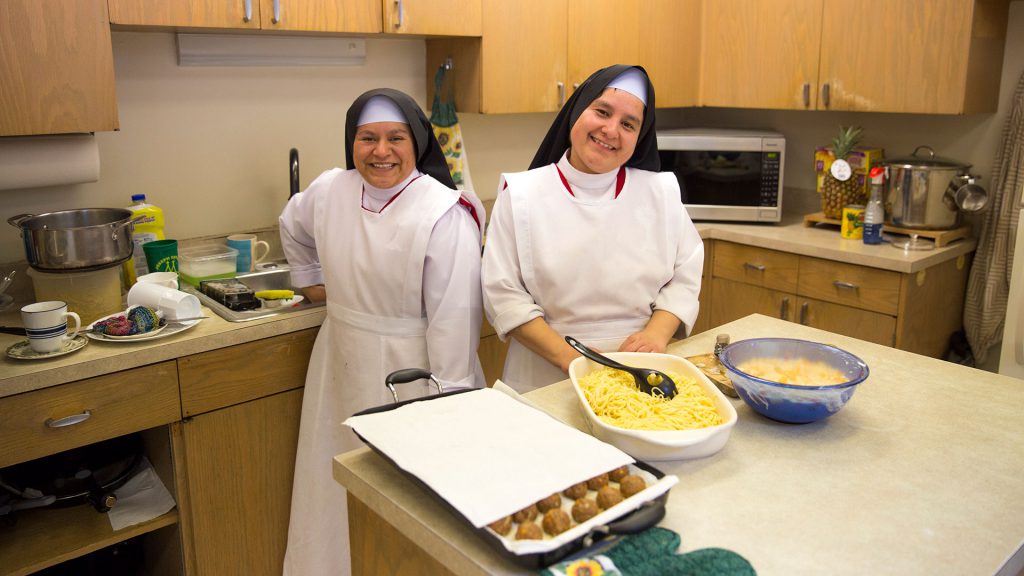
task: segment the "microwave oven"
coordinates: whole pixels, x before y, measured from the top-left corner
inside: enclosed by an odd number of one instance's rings
[[[785,138],[782,134],[766,131],[723,129],[688,128],[657,131],[657,139],[662,171],[674,173],[678,180],[683,202],[691,220],[709,220],[767,222],[780,222],[782,213]]]

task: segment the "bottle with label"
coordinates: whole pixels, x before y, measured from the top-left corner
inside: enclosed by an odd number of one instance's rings
[[[164,215],[162,209],[146,202],[146,196],[142,194],[136,194],[131,197],[132,203],[128,208],[132,213],[132,219],[136,220],[132,234],[134,246],[132,258],[125,262],[124,266],[125,278],[125,284],[128,288],[133,285],[138,277],[149,272],[142,244],[152,241],[165,239],[164,230]]]
[[[884,178],[884,168],[878,166],[871,169],[870,173],[871,181],[871,191],[870,198],[864,213],[863,240],[864,244],[880,244],[882,240],[881,234],[885,216],[882,201],[882,193]]]

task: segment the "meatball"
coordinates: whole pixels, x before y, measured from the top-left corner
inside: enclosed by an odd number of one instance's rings
[[[586,496],[588,490],[586,482],[582,482],[569,487],[562,493],[567,497],[574,500]]]
[[[642,478],[636,475],[626,475],[620,482],[620,490],[623,497],[628,498],[642,491],[646,488],[646,483]]]
[[[517,523],[521,523],[533,520],[538,515],[538,510],[535,504],[532,504],[527,507],[513,514],[513,520]]]
[[[594,500],[586,498],[579,498],[574,503],[572,510],[572,516],[575,521],[579,523],[585,522],[599,513],[599,509]]]
[[[609,486],[605,486],[599,490],[596,498],[597,504],[600,508],[605,510],[621,502],[623,499],[622,493],[613,487]]]
[[[627,466],[623,466],[609,472],[609,480],[615,482],[620,482],[622,478],[623,478],[629,474],[629,470]]]
[[[543,538],[543,534],[540,526],[533,522],[524,522],[519,524],[515,536],[516,540],[539,540]]]
[[[559,508],[549,510],[545,513],[542,522],[543,528],[545,532],[553,536],[561,533],[569,529],[571,522],[568,514]]]
[[[587,481],[587,486],[590,490],[594,490],[596,491],[605,486],[607,486],[609,479],[609,475],[606,473],[599,475],[592,478]]]
[[[488,525],[488,527],[498,534],[503,536],[508,534],[512,526],[512,520],[511,516],[507,516],[499,520]]]
[[[541,513],[545,513],[550,510],[561,507],[562,503],[561,495],[559,493],[555,493],[537,502],[536,506]]]

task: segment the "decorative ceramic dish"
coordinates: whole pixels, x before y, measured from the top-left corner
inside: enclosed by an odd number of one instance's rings
[[[20,360],[37,360],[53,358],[69,354],[77,351],[85,347],[88,343],[88,339],[84,335],[80,334],[72,338],[65,341],[61,348],[52,352],[40,353],[32,349],[28,339],[16,343],[7,349],[7,355],[12,358]]]

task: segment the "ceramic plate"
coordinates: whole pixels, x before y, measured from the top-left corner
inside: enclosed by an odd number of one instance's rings
[[[11,346],[7,350],[7,355],[12,358],[22,360],[29,360],[48,359],[72,353],[84,348],[89,341],[81,333],[72,339],[65,341],[61,349],[47,353],[40,353],[33,350],[30,346],[28,338]]]
[[[111,336],[100,333],[90,332],[95,324],[104,320],[120,315],[124,315],[127,311],[122,311],[96,320],[92,324],[82,329],[86,336],[94,340],[110,342],[118,342],[127,343],[145,341],[167,337],[184,331],[194,326],[199,323],[202,319],[180,322],[170,321],[162,327],[146,333],[129,336]]]

